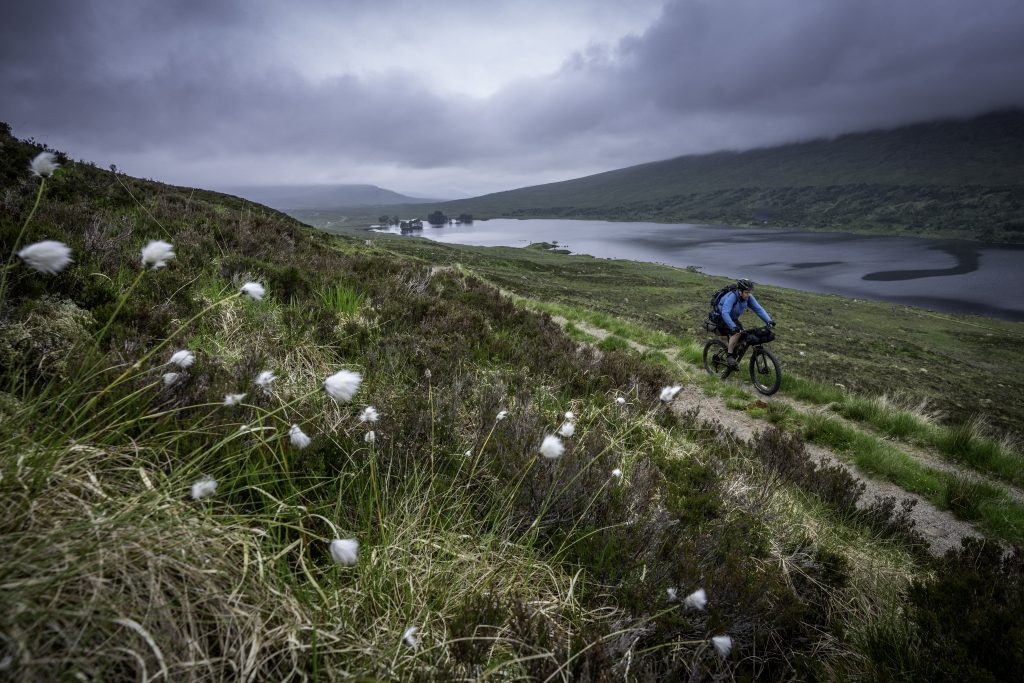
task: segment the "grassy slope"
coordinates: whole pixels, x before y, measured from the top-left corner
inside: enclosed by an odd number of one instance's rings
[[[1011,111],[981,116],[971,120],[929,123],[755,150],[680,157],[571,180],[434,205],[405,206],[348,216],[349,225],[376,218],[378,214],[424,215],[438,208],[452,216],[467,212],[478,217],[558,217],[770,225],[818,229],[942,236],[1012,242],[1024,241],[1024,215],[1021,208],[1024,197],[1024,111]],[[323,224],[339,217],[311,211],[302,217]]]
[[[948,315],[905,306],[761,286],[757,298],[779,323],[779,338],[774,345],[785,367],[796,374],[869,395],[889,395],[913,404],[925,401],[949,423],[980,417],[1002,432],[1019,434],[1024,412],[1018,393],[1024,382],[1024,368],[1017,360],[1016,342],[1024,332],[1024,324],[975,317]],[[711,293],[727,280],[676,268],[653,264],[562,255],[536,249],[488,248],[443,244],[421,239],[380,236],[374,238],[395,253],[414,255],[434,263],[462,263],[508,291],[538,300],[575,305],[637,322],[672,335],[705,338],[701,325]]]
[[[856,512],[850,481],[814,470],[795,442],[769,438],[755,448],[723,439],[705,425],[673,417],[654,399],[669,375],[629,354],[581,350],[547,318],[521,309],[476,278],[348,239],[316,233],[275,212],[226,196],[114,176],[87,166],[69,164],[50,180],[23,242],[60,238],[72,247],[76,262],[58,276],[40,276],[14,260],[0,316],[0,520],[0,594],[3,655],[13,676],[27,680],[140,678],[142,669],[177,676],[337,679],[355,675],[381,678],[596,677],[706,678],[719,674],[761,679],[925,676],[932,659],[917,646],[917,628],[899,615],[946,603],[1015,614],[1017,592],[967,600],[916,600],[911,587],[937,568],[890,537],[891,521]],[[33,147],[5,137],[0,171],[5,209],[0,225],[2,254],[10,254],[40,184],[24,171]],[[559,425],[567,408],[576,413],[577,431],[563,457],[550,463],[536,456],[539,439]],[[970,666],[1014,665],[1017,651],[978,626],[979,647],[966,651]],[[317,388],[324,377],[342,368],[362,371],[363,381],[352,404],[337,404]],[[139,247],[157,237],[171,241],[178,255],[165,270],[140,271]],[[326,547],[331,538],[351,536],[362,544],[355,567],[333,565]],[[708,590],[709,609],[697,612],[666,601],[666,588]],[[204,501],[189,500],[189,485],[203,474],[218,480],[217,494]],[[549,263],[503,264],[509,282],[542,274]],[[251,278],[266,284],[268,295],[258,303],[237,296],[238,284]],[[734,637],[734,654],[717,658],[706,639],[722,632]],[[372,444],[358,415],[366,403],[381,410]],[[165,363],[177,347],[195,351],[196,363],[183,371]],[[280,375],[271,393],[256,390],[251,379],[264,368]],[[293,422],[314,438],[299,452],[285,435]],[[984,582],[993,590],[1020,584],[999,574]],[[765,461],[789,463],[782,478],[765,471]],[[222,405],[229,391],[249,394],[239,407]],[[417,647],[401,643],[407,626],[419,627]]]

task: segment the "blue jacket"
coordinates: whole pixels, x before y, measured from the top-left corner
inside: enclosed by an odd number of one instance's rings
[[[760,305],[756,300],[752,292],[745,302],[736,291],[729,291],[720,299],[720,312],[727,327],[731,330],[735,330],[739,316],[749,307],[766,323],[771,323],[772,319]]]

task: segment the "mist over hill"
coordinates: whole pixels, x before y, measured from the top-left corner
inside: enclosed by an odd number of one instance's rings
[[[239,186],[220,188],[226,193],[235,195],[281,210],[355,207],[386,204],[395,205],[439,200],[429,198],[409,196],[373,185],[355,184],[336,184],[330,185]]]
[[[428,213],[439,208],[447,214],[471,213],[476,217],[550,217],[642,221],[719,223],[881,233],[956,237],[1006,242],[1024,242],[1024,111],[1014,108],[968,119],[938,121],[759,149],[686,156],[629,167],[585,177],[431,205],[403,208]]]

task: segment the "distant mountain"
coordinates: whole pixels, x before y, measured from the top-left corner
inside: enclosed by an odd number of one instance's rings
[[[1007,110],[963,120],[946,120],[740,152],[731,151],[687,156],[639,165],[563,182],[534,186],[426,207],[420,212],[440,209],[451,216],[467,212],[477,217],[546,217],[765,225],[817,229],[947,236],[1024,243],[1024,110]]]
[[[393,205],[424,202],[436,200],[408,196],[372,185],[348,184],[334,185],[259,186],[223,188],[224,192],[235,195],[284,211],[300,209],[327,209],[381,205]]]

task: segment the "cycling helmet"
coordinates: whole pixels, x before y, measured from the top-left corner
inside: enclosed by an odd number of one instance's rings
[[[754,285],[749,279],[744,278],[738,280],[736,284],[739,290],[752,290]]]

